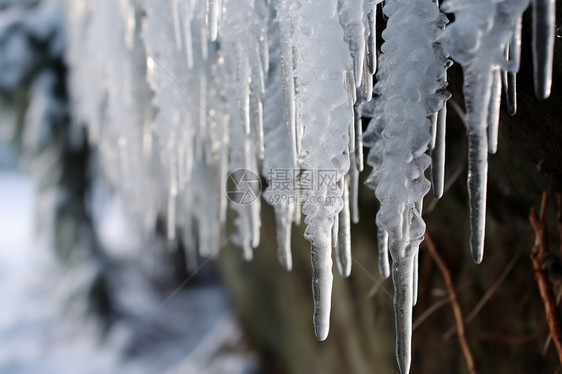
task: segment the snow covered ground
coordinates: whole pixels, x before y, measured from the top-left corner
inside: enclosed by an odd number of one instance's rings
[[[139,274],[132,269],[123,272],[123,286],[117,296],[125,299],[121,303],[130,317],[117,322],[104,341],[92,321],[73,315],[67,311],[60,290],[66,280],[61,280],[60,274],[64,273],[51,255],[52,251],[35,234],[33,223],[34,189],[29,177],[0,165],[0,374],[129,373],[172,373],[244,374],[255,372],[258,366],[257,356],[241,346],[243,340],[238,326],[232,316],[223,290],[217,283],[183,288],[169,299],[156,296],[143,282]],[[105,230],[109,243],[119,243],[119,235],[126,235],[127,226],[119,209],[114,207],[108,219],[113,230]]]

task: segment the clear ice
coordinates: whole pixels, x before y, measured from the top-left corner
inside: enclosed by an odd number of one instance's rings
[[[236,213],[234,242],[242,248],[243,257],[250,260],[260,240],[260,197],[242,204],[230,201],[226,189],[231,171],[248,170],[268,180],[261,196],[274,207],[277,229],[277,255],[284,269],[292,270],[291,228],[300,222],[301,207],[306,217],[305,237],[311,244],[313,321],[317,339],[326,340],[329,331],[333,260],[344,278],[351,273],[352,223],[358,223],[359,174],[363,169],[363,146],[371,148],[365,161],[373,168],[365,184],[374,190],[380,205],[376,218],[380,276],[393,278],[395,289],[396,352],[401,373],[410,371],[412,310],[417,296],[417,257],[426,226],[422,218],[422,202],[432,183],[436,198],[444,193],[447,83],[446,71],[452,60],[463,66],[469,152],[470,241],[474,262],[483,260],[488,152],[496,152],[501,89],[505,89],[508,113],[516,114],[516,82],[521,50],[521,17],[530,0],[445,0],[440,6],[433,0],[386,0],[383,10],[386,25],[376,23],[381,0],[121,0],[51,0],[65,4],[67,35],[66,58],[71,67],[69,80],[75,123],[87,125],[91,140],[99,149],[103,172],[125,198],[129,215],[147,234],[153,231],[159,218],[165,221],[168,240],[182,240],[192,267],[198,256],[215,256],[221,247],[228,206]],[[544,99],[550,94],[554,35],[554,0],[533,0],[533,42],[536,95]],[[280,170],[290,174],[331,172],[331,177],[306,192],[294,192],[293,200],[277,201],[275,185],[281,183]],[[2,54],[13,58],[22,50],[15,47]],[[371,118],[364,134],[362,118]],[[431,166],[431,184],[423,174]],[[444,13],[455,14],[450,25]],[[384,44],[376,46],[380,31]]]

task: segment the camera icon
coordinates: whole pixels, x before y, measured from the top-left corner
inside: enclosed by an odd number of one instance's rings
[[[240,205],[246,205],[250,204],[259,198],[262,186],[260,177],[252,171],[247,169],[238,169],[229,173],[226,183],[226,190],[228,199],[233,203]]]

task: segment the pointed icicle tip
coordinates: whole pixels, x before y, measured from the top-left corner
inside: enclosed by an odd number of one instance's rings
[[[316,339],[319,341],[324,341],[327,339],[329,332],[329,325],[325,326],[319,326],[315,325],[314,327]]]
[[[555,39],[555,0],[533,0],[533,18],[532,16],[533,24],[532,42],[533,54],[534,84],[536,98],[543,100],[547,99],[550,95],[552,82],[553,60]]]
[[[481,246],[480,241],[477,237],[476,239],[472,238],[471,239],[471,251],[474,263],[479,264],[481,263],[483,259],[484,249],[482,245]]]
[[[395,290],[394,299],[395,322],[396,332],[396,358],[401,374],[409,374],[411,363],[412,316],[413,300],[413,290],[414,282],[413,275],[414,271],[413,264],[413,258],[398,258],[393,265],[392,273]]]
[[[311,248],[312,276],[312,289],[314,304],[313,323],[316,337],[318,341],[323,341],[327,338],[329,330],[331,302],[331,298],[333,278],[332,274],[331,243],[326,243],[320,244],[314,243]]]

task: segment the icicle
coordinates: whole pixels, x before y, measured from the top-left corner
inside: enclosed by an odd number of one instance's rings
[[[419,261],[418,263],[419,255],[419,251],[416,251],[414,256],[413,263],[413,303],[414,307],[417,303],[418,297],[419,269]]]
[[[317,340],[325,340],[328,334],[332,284],[331,235],[330,230],[336,217],[343,207],[343,189],[338,184],[349,169],[349,157],[347,150],[349,143],[349,128],[353,113],[346,87],[346,73],[353,64],[347,53],[348,47],[343,40],[343,33],[335,14],[331,14],[330,7],[335,8],[337,0],[330,0],[331,4],[303,3],[299,10],[300,17],[299,22],[301,35],[295,41],[300,53],[295,75],[299,77],[298,86],[301,93],[297,106],[300,110],[306,108],[307,118],[303,118],[300,124],[303,128],[302,145],[303,166],[307,172],[317,173],[318,179],[312,191],[305,191],[306,200],[303,206],[303,212],[306,216],[305,238],[311,242],[311,258],[313,273],[314,323]],[[331,180],[319,179],[322,175],[321,170],[328,171]],[[329,138],[321,134],[332,134]],[[327,91],[330,96],[324,96]]]
[[[237,74],[238,94],[238,108],[245,132],[246,135],[249,135],[251,131],[250,122],[250,68],[247,60],[247,56],[245,56],[241,46],[237,46],[236,50],[237,56],[237,66],[238,70]]]
[[[260,241],[260,234],[261,222],[260,209],[259,200],[256,200],[250,205],[251,211],[250,217],[251,221],[250,226],[251,224],[251,244],[252,248],[258,248]]]
[[[178,6],[178,0],[171,0],[171,6],[173,19],[174,33],[176,46],[177,50],[181,50],[182,48],[181,35],[182,35],[181,30],[181,25],[179,11]]]
[[[312,283],[314,306],[313,321],[316,338],[320,341],[324,340],[328,337],[331,303],[331,299],[333,276],[331,270],[332,264],[330,243],[312,243],[311,248],[312,274]]]
[[[493,81],[492,74],[498,66],[505,65],[504,49],[516,28],[522,13],[528,4],[528,0],[512,0],[509,7],[491,2],[484,4],[468,2],[466,4],[449,2],[443,5],[443,11],[455,12],[455,21],[445,31],[444,45],[451,56],[463,65],[464,75],[464,90],[467,113],[467,123],[469,143],[468,179],[471,231],[471,249],[474,261],[479,264],[482,259],[484,246],[486,203],[487,165],[488,141],[486,131]],[[464,44],[467,40],[467,35],[471,35],[474,48],[469,48]],[[482,17],[486,17],[486,23]]]
[[[363,154],[363,140],[362,121],[360,113],[357,106],[355,104],[354,109],[355,143],[355,147],[354,149],[355,153],[355,157],[356,167],[359,172],[363,171],[364,167]]]
[[[201,56],[202,60],[205,61],[208,59],[208,46],[207,29],[202,25],[201,24],[200,30]]]
[[[443,194],[444,188],[445,164],[445,148],[446,144],[445,140],[446,136],[446,120],[447,112],[446,103],[444,103],[443,108],[438,112],[438,116],[436,126],[435,144],[431,151],[430,155],[432,160],[431,165],[431,179],[435,198],[441,198]]]
[[[339,263],[339,216],[335,216],[337,217],[334,217],[333,224],[331,229],[331,233],[332,237],[331,240],[332,246],[336,259],[336,263]],[[340,265],[337,266],[340,267]]]
[[[244,260],[248,262],[252,261],[253,259],[253,250],[250,243],[248,243],[245,239],[247,238],[243,238],[242,247],[242,255]]]
[[[504,89],[506,100],[506,105],[508,114],[512,116],[516,114],[517,108],[517,102],[516,79],[517,73],[508,71],[502,71],[502,77]],[[512,43],[509,43],[507,47],[506,53],[506,57],[509,59],[510,52],[512,51]]]
[[[492,73],[492,84],[490,96],[490,101],[488,111],[488,130],[489,154],[495,154],[497,150],[498,136],[499,117],[501,94],[501,73],[499,69],[495,69]]]
[[[297,139],[296,118],[296,112],[295,89],[293,70],[293,56],[291,42],[291,30],[290,26],[291,20],[288,14],[290,0],[280,0],[276,6],[277,14],[277,21],[279,25],[281,69],[283,94],[287,113],[287,124],[291,139],[291,150],[295,163],[293,167],[296,168],[300,143]]]
[[[362,102],[367,102],[371,100],[372,100],[373,90],[373,76],[368,70],[367,64],[365,61],[364,66],[363,82],[359,90],[359,94],[357,96],[362,99],[359,100]]]
[[[376,30],[376,13],[377,5],[381,0],[365,0],[364,3],[366,14],[365,21],[367,25],[368,36],[367,39],[367,64],[369,71],[370,75],[375,74],[377,65],[377,54],[376,37],[377,39]]]
[[[222,225],[226,223],[228,203],[226,189],[222,186],[226,186],[227,181],[228,169],[228,156],[229,140],[228,133],[226,129],[228,129],[228,116],[225,117],[224,125],[226,128],[223,134],[222,145],[222,149],[218,152],[220,152],[219,164],[219,186],[221,186],[220,194],[219,211],[219,221]]]
[[[437,132],[437,130],[438,112],[436,112],[429,116],[429,117],[431,125],[431,140],[429,145],[429,149],[433,149],[435,147]]]
[[[419,260],[419,246],[423,238],[423,234],[425,231],[425,225],[421,219],[423,208],[423,198],[418,200],[414,208],[417,212],[414,213],[413,221],[417,221],[419,231],[421,232],[417,233],[415,227],[417,223],[411,223],[414,228],[411,232],[410,242],[409,244],[411,253],[414,253],[413,262],[413,305],[417,304],[418,294],[419,268],[418,258]]]
[[[252,248],[256,248],[259,244],[260,240],[261,216],[260,215],[260,202],[259,198],[258,198],[246,206],[249,208],[250,232],[250,244]],[[244,154],[245,158],[245,169],[248,171],[257,170],[257,164],[253,150],[251,139],[250,137],[246,136],[245,143],[245,150]]]
[[[533,8],[533,55],[534,81],[535,93],[538,98],[545,99],[549,97],[551,89],[555,34],[555,0],[533,0],[532,10]]]
[[[346,73],[345,80],[346,87],[349,99],[351,105],[357,101],[357,90],[355,77],[351,71],[347,71]]]
[[[292,271],[291,237],[291,206],[287,204],[288,205],[275,206],[277,245],[277,255],[279,261],[285,270]]]
[[[414,271],[412,258],[407,257],[402,259],[393,259],[392,272],[395,287],[394,294],[394,302],[396,333],[396,355],[400,372],[403,374],[409,373],[411,362],[412,317],[412,311],[414,303],[414,294],[413,289],[414,281],[413,277]]]
[[[206,0],[206,19],[207,33],[211,41],[216,41],[218,33],[218,21],[220,9],[219,4],[219,0]]]
[[[290,189],[287,180],[292,180],[296,171],[294,168],[296,156],[290,150],[294,144],[294,138],[287,130],[287,118],[288,114],[284,105],[285,101],[283,92],[284,77],[282,77],[283,62],[281,58],[282,48],[280,42],[281,36],[279,32],[280,23],[274,22],[269,24],[270,45],[264,47],[272,49],[268,52],[270,67],[269,78],[266,82],[266,87],[263,99],[264,111],[263,131],[264,155],[262,174],[267,180],[268,186],[264,193],[264,198],[269,204],[273,205],[276,219],[277,241],[277,255],[280,263],[289,272],[292,268],[291,239],[291,227],[295,216],[296,204],[289,201],[289,196],[283,202],[275,198],[282,194],[286,194],[296,198],[294,190]]]
[[[508,114],[512,116],[516,114],[517,108],[517,99],[516,82],[516,78],[517,74],[510,72],[505,72],[505,77],[506,85],[505,89],[506,101],[507,110]]]
[[[516,114],[517,106],[516,78],[520,63],[521,39],[522,20],[520,16],[515,25],[511,39],[506,48],[506,60],[513,65],[513,69],[510,71],[504,71],[503,74],[504,87],[506,99],[507,113],[512,116]]]
[[[177,189],[172,186],[169,193],[168,198],[168,210],[167,223],[166,221],[167,227],[167,240],[171,241],[175,240],[176,234],[176,205]]]
[[[468,138],[469,142],[468,173],[468,189],[470,210],[471,232],[470,244],[474,262],[480,263],[483,257],[484,245],[486,202],[487,168],[488,141],[486,132],[487,110],[490,99],[491,71],[481,70],[477,76],[469,70],[465,70],[465,88],[471,91],[465,93],[467,112]]]
[[[184,144],[179,144],[177,149],[178,171],[177,183],[178,185],[178,190],[182,190],[185,186],[187,184],[188,174],[190,174],[190,170],[188,170],[187,163],[187,158],[189,157],[186,153],[186,148]]]
[[[348,43],[350,54],[353,60],[353,72],[356,87],[360,86],[362,81],[363,67],[365,52],[366,41],[365,40],[365,28],[363,22],[363,0],[339,0],[338,5],[339,21],[344,30],[344,40]]]
[[[350,178],[346,176],[343,186],[344,191],[343,198],[343,208],[340,212],[339,217],[339,226],[335,256],[336,258],[336,262],[340,275],[345,278],[350,277],[352,261],[351,256],[351,237],[350,216],[349,193],[349,188]]]
[[[351,167],[349,172],[350,176],[349,197],[349,201],[351,220],[356,225],[359,221],[358,192],[359,190],[359,170],[355,167]],[[350,156],[350,162],[352,166],[356,164],[355,159],[355,155],[352,153]]]
[[[257,148],[258,158],[263,161],[265,153],[264,145],[263,112],[263,104],[260,97],[259,99],[256,99],[257,103],[254,107],[254,121],[256,129],[257,144]]]
[[[261,59],[262,65],[264,69],[264,75],[266,75],[269,71],[270,64],[269,51],[269,38],[267,32],[264,31],[264,32],[260,40],[262,42],[260,43]]]
[[[390,277],[390,268],[388,246],[388,236],[387,232],[383,229],[377,226],[377,234],[378,256],[378,263],[379,273],[381,277],[386,278]]]
[[[514,73],[518,72],[520,65],[521,43],[522,19],[520,16],[517,20],[513,29],[512,35],[509,43],[508,54],[508,60],[513,62],[514,67],[512,71]]]
[[[202,139],[206,139],[208,131],[207,120],[207,107],[208,109],[207,100],[207,79],[205,76],[201,76],[199,83],[199,95],[198,99],[199,115],[199,123],[198,136]],[[198,146],[202,148],[204,147],[204,143],[202,140]],[[202,160],[202,156],[203,152],[201,152],[199,156],[198,160]]]
[[[125,26],[125,44],[129,50],[133,50],[135,42],[135,29],[136,25],[135,12],[134,5],[128,0],[121,0],[120,3],[121,7],[121,11],[123,15],[124,20],[123,22]]]
[[[147,161],[149,160],[152,154],[153,140],[153,133],[152,122],[148,120],[145,120],[143,126],[143,135],[142,152],[144,160]]]
[[[447,62],[445,53],[438,42],[442,25],[446,24],[447,18],[439,12],[438,7],[430,0],[393,0],[387,2],[382,11],[388,16],[387,28],[383,34],[385,42],[382,46],[376,85],[374,91],[379,95],[374,105],[374,114],[364,138],[365,144],[371,147],[368,161],[374,168],[367,182],[368,187],[375,188],[375,193],[381,204],[377,217],[377,225],[382,238],[379,242],[383,255],[379,257],[381,275],[387,275],[384,242],[384,233],[388,233],[388,250],[392,257],[392,271],[395,290],[395,317],[397,332],[397,360],[402,373],[408,373],[410,366],[412,311],[414,299],[414,270],[413,263],[425,226],[418,210],[419,203],[430,189],[430,183],[424,178],[424,172],[430,163],[430,157],[425,153],[431,141],[431,124],[428,117],[439,111],[450,95],[444,91]],[[414,52],[408,47],[416,45]]]
[[[191,18],[186,18],[183,31],[183,35],[185,46],[185,54],[187,63],[187,67],[191,69],[194,65],[194,60],[193,43],[191,29]],[[178,48],[178,50],[181,49],[181,44]],[[174,21],[175,26],[176,21]],[[172,1],[178,1],[174,0]],[[182,31],[177,31],[180,32]],[[181,41],[181,36],[180,39]]]

